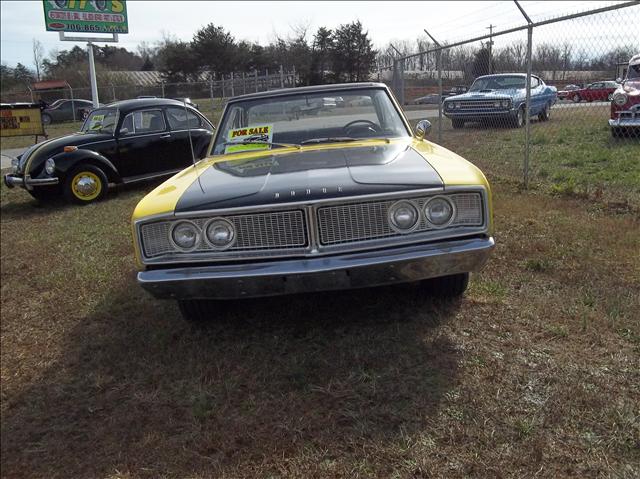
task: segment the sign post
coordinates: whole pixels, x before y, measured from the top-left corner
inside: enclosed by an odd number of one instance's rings
[[[87,50],[89,62],[89,70],[93,104],[94,108],[99,106],[98,92],[93,47],[93,42],[118,42],[118,35],[128,33],[128,20],[125,0],[43,0],[46,30],[59,32],[60,41],[87,42]],[[99,34],[108,34],[108,37],[90,36],[65,36],[65,32]]]

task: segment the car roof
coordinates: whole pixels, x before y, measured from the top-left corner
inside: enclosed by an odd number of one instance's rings
[[[333,84],[299,87],[274,90],[237,96],[230,99],[228,103],[244,100],[275,97],[293,94],[300,94],[322,92],[341,92],[365,88],[380,88],[389,89],[384,83],[366,82],[359,82],[357,83],[351,83]]]
[[[171,99],[155,98],[150,98],[146,99],[136,99],[117,101],[104,106],[104,108],[113,108],[118,109],[123,112],[142,108],[164,106],[184,106],[183,102]],[[187,107],[191,108],[188,104]]]
[[[629,62],[629,65],[633,65],[640,64],[640,54],[633,55]]]
[[[476,78],[476,79],[480,78],[489,77],[495,77],[514,76],[518,76],[525,77],[528,75],[525,73],[499,73],[495,74],[483,75]],[[533,74],[531,75],[534,76],[538,77],[537,75]]]

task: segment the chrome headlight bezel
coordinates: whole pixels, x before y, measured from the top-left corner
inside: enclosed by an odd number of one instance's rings
[[[388,222],[391,228],[395,231],[399,233],[404,234],[410,233],[416,230],[420,223],[420,210],[416,203],[412,201],[408,200],[399,200],[392,204],[389,208],[387,213],[388,217]],[[407,206],[413,210],[415,214],[415,221],[410,227],[406,228],[401,227],[397,224],[397,220],[394,214],[397,210],[403,206]]]
[[[48,158],[45,162],[44,170],[48,175],[52,175],[55,171],[56,166],[55,161],[53,158]]]
[[[423,209],[423,213],[426,221],[430,228],[437,229],[443,229],[448,227],[455,220],[457,213],[455,203],[447,196],[443,195],[439,195],[431,198],[426,202]],[[450,215],[447,221],[441,224],[434,223],[430,218],[429,210],[429,206],[433,204],[436,201],[444,201],[449,207],[451,211]]]
[[[202,232],[198,226],[194,222],[187,220],[180,220],[172,224],[169,230],[169,239],[170,243],[177,251],[184,252],[191,252],[197,249],[201,242],[202,238]],[[180,245],[175,241],[174,234],[175,230],[181,225],[185,224],[190,225],[193,229],[195,233],[195,241],[192,247],[185,247]]]
[[[624,92],[618,92],[616,93],[615,93],[612,100],[616,105],[621,106],[625,105],[628,101],[628,95]]]
[[[203,232],[205,240],[208,245],[209,246],[216,251],[222,251],[226,250],[230,248],[235,244],[237,237],[235,227],[232,222],[222,217],[214,217],[206,222],[203,226]],[[219,245],[212,241],[209,235],[209,229],[215,224],[223,224],[229,228],[230,234],[230,239],[227,243],[223,245]]]

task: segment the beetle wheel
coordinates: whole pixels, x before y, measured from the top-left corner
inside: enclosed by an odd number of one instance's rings
[[[65,182],[64,193],[68,200],[77,204],[88,204],[100,200],[106,195],[108,184],[108,180],[104,172],[99,168],[92,165],[82,165],[72,170],[68,175]]]

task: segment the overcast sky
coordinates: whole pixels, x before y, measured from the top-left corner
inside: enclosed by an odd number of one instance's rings
[[[224,26],[237,38],[266,44],[278,35],[285,37],[290,34],[292,26],[309,25],[310,35],[320,26],[332,27],[360,19],[375,44],[379,48],[391,40],[413,40],[424,35],[423,28],[427,28],[438,40],[450,42],[484,34],[491,23],[498,30],[524,24],[522,16],[513,1],[468,1],[452,2],[430,1],[398,2],[312,2],[308,1],[286,2],[239,2],[143,1],[129,0],[127,4],[130,34],[120,36],[120,45],[132,50],[142,41],[153,43],[160,39],[164,30],[182,40],[190,40],[197,29],[210,22]],[[25,1],[1,0],[0,4],[1,32],[1,61],[11,67],[20,62],[33,69],[31,47],[33,38],[41,40],[48,55],[52,50],[72,48],[73,42],[59,42],[57,32],[45,32],[42,1]],[[593,17],[588,21],[583,19],[540,30],[538,39],[546,37],[560,41],[569,38],[581,40],[591,49],[614,47],[616,42],[632,42],[640,46],[640,35],[637,22],[625,22],[625,11],[618,11],[606,16]],[[523,7],[534,21],[619,3],[614,1],[520,1]],[[638,20],[640,6],[634,6],[633,17]],[[513,37],[503,37],[502,42],[512,41]]]

